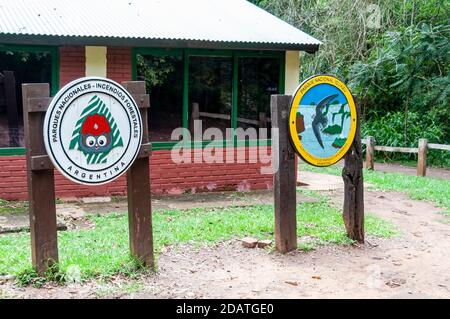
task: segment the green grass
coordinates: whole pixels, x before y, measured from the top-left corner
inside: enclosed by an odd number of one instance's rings
[[[418,200],[426,200],[431,202],[438,206],[444,208],[446,214],[450,214],[450,180],[427,177],[420,177],[398,173],[389,173],[364,169],[364,181],[371,184],[374,188],[382,190],[405,192],[410,198]],[[342,168],[334,166],[320,168],[301,163],[299,169],[308,171],[341,176]]]
[[[0,200],[0,215],[24,214],[28,214],[28,202],[26,201],[8,201],[1,199]]]
[[[163,246],[190,243],[198,246],[245,236],[252,236],[262,239],[273,239],[273,207],[269,205],[255,205],[257,206],[209,209],[171,210],[154,212],[153,219],[155,251],[159,252]],[[62,282],[66,280],[68,267],[79,269],[82,280],[94,277],[104,279],[116,274],[137,275],[142,268],[129,256],[127,215],[123,213],[113,213],[108,215],[90,216],[96,227],[92,229],[58,232],[58,238],[60,263],[58,273],[48,273],[49,278]],[[298,235],[313,237],[315,242],[299,245],[306,250],[313,249],[316,245],[326,243],[351,244],[351,240],[346,236],[340,211],[330,206],[327,198],[317,195],[320,201],[313,203],[304,203],[298,206]],[[28,233],[0,234],[0,274],[12,274],[17,276],[19,283],[26,284],[31,282],[39,286],[42,282],[30,268],[30,239]],[[396,233],[395,229],[388,223],[369,215],[365,225],[367,234],[382,237],[390,237]]]

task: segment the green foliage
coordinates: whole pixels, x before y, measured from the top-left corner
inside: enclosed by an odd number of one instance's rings
[[[46,52],[37,52],[17,51],[5,51],[6,55],[10,56],[14,56],[17,57],[17,60],[26,63],[34,60],[38,61],[43,60],[50,58],[50,53]]]
[[[177,59],[177,57],[167,56],[154,56],[150,55],[144,57],[143,55],[137,54],[136,61],[138,72],[139,75],[145,77],[147,88],[149,93],[153,87],[163,85],[171,73],[175,72],[175,68],[174,63]]]
[[[50,281],[55,282],[61,284],[65,283],[65,274],[59,270],[58,264],[54,264],[50,267],[49,267],[44,276],[40,276],[33,268],[29,267],[19,273],[16,277],[16,281],[19,286],[24,286],[31,285],[35,287],[41,287],[45,282]]]
[[[350,85],[360,97],[363,103],[363,117],[367,120],[362,129],[364,134],[375,136],[378,144],[396,146],[417,146],[418,138],[426,138],[432,143],[448,144],[450,140],[449,112],[450,98],[450,27],[442,25],[436,26],[423,24],[417,27],[412,26],[398,32],[386,32],[378,43],[377,48],[373,50],[367,61],[355,63],[350,69]],[[449,154],[444,152],[432,152],[429,160],[433,164],[449,165]],[[389,154],[390,158],[405,158],[405,155]]]
[[[256,0],[251,1],[322,41],[323,45],[315,55],[304,55],[301,59],[301,79],[316,73],[329,73],[337,75],[350,84],[353,93],[359,96],[363,106],[364,132],[371,132],[380,145],[399,146],[412,144],[416,145],[419,137],[428,138],[430,142],[446,144],[450,143],[449,107],[450,103],[450,29],[448,21],[450,14],[450,0],[417,0],[403,1],[381,0],[275,0],[271,1]],[[448,165],[449,153],[433,151],[430,159],[433,164]],[[390,158],[406,158],[402,155],[391,155]],[[421,130],[424,134],[415,134]],[[379,129],[387,131],[375,131]]]
[[[435,25],[441,24],[446,25],[450,14],[450,2],[446,0],[411,0],[405,1],[379,0],[375,1],[371,0],[252,0],[250,1],[320,40],[323,44],[318,52],[313,55],[306,54],[302,57],[301,70],[301,79],[317,73],[332,73],[342,77],[347,78],[349,66],[359,61],[365,61],[372,49],[376,48],[376,41],[387,31],[395,31],[403,29],[411,25],[415,25],[425,22]]]
[[[423,111],[425,107],[431,110],[438,109],[432,113],[439,116],[445,115],[439,108],[447,108],[450,101],[450,40],[450,26],[431,26],[424,24],[419,27],[409,27],[402,31],[396,32],[386,32],[377,44],[377,48],[372,50],[367,62],[358,62],[350,67],[350,85],[365,103],[371,106],[377,105],[377,107],[367,111],[376,115],[389,111],[401,110],[408,111]],[[443,119],[448,121],[448,113],[447,117]]]
[[[405,129],[405,116],[404,112],[399,111],[397,112],[389,112],[384,116],[378,117],[374,117],[364,123],[362,131],[363,136],[376,136],[376,144],[381,145],[412,147],[417,147],[419,138],[426,138],[431,143],[448,143],[448,127],[441,121],[437,120],[429,113],[423,114],[416,112],[409,112],[407,120],[407,134],[404,133]],[[450,152],[439,150],[427,150],[427,165],[433,165],[450,167]],[[396,153],[386,152],[376,152],[376,158],[380,160],[410,160],[417,161],[417,154]]]

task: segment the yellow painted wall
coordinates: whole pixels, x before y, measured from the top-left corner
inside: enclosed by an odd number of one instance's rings
[[[107,47],[103,46],[85,46],[86,68],[86,76],[97,76],[106,77],[107,73]]]
[[[298,51],[286,51],[285,60],[285,94],[290,95],[294,94],[296,89],[299,84],[299,82],[300,56],[299,58],[300,52]]]

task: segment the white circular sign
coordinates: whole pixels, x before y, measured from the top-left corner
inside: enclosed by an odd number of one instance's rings
[[[63,87],[52,100],[46,113],[43,130],[46,150],[55,167],[66,177],[75,182],[87,185],[100,185],[116,179],[128,169],[135,159],[140,148],[142,137],[142,122],[139,110],[132,96],[119,84],[109,79],[98,77],[86,77],[75,80]]]

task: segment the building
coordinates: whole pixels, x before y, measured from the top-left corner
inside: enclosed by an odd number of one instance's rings
[[[118,82],[133,80],[146,80],[151,102],[149,117],[149,133],[153,148],[151,160],[151,173],[152,193],[176,193],[215,190],[234,190],[263,189],[272,187],[272,175],[260,173],[264,164],[260,160],[237,163],[193,163],[175,164],[171,159],[171,150],[178,141],[171,139],[172,130],[180,126],[193,131],[192,118],[199,117],[203,122],[203,132],[209,127],[215,127],[225,133],[227,128],[270,127],[270,111],[269,100],[271,94],[292,94],[299,82],[299,55],[301,51],[312,53],[318,49],[321,42],[244,0],[178,0],[79,0],[75,1],[63,0],[0,0],[0,199],[27,199],[25,151],[23,145],[21,83],[50,82],[52,95],[73,79],[91,75],[107,77]],[[56,193],[58,197],[72,197],[125,194],[125,176],[104,186],[90,187],[74,184],[56,173]],[[223,140],[217,141],[213,145],[237,152],[245,152],[247,159],[263,149],[270,156],[270,136],[259,144],[255,138],[242,140],[224,135]],[[193,154],[212,146],[209,141],[192,144]],[[231,139],[236,143],[230,148],[226,141]]]

